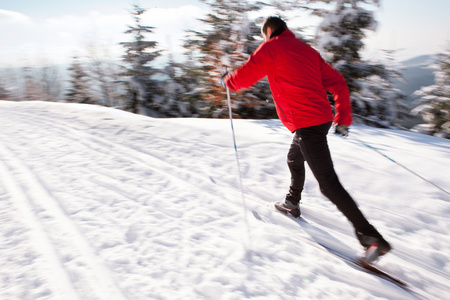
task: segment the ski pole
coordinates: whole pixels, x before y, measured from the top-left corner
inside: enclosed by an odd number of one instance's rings
[[[403,165],[393,159],[380,151],[374,147],[368,144],[360,139],[356,137],[352,137],[363,145],[373,150],[379,154],[384,157],[401,167],[418,177],[423,180],[434,186],[443,192],[450,196],[450,193],[439,186],[432,182],[415,172]]]
[[[233,123],[231,104],[230,90],[226,86],[228,106],[229,116],[232,131],[233,141],[234,146],[237,165],[238,172],[239,176],[239,181],[241,193],[241,197],[244,208],[244,215],[247,232],[249,247],[247,247],[251,249],[252,244],[250,232],[250,228],[247,215],[247,207],[246,203],[243,183],[240,164],[237,146],[234,127]],[[252,212],[255,217],[255,218],[260,219],[260,218],[256,211],[252,210]],[[251,255],[251,252],[248,252],[249,255]]]

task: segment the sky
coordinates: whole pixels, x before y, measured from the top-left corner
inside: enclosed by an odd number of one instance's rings
[[[82,0],[72,1],[48,0],[44,1],[26,0],[0,0],[0,67],[5,67],[21,65],[68,64],[73,56],[84,56],[88,53],[109,58],[119,57],[124,51],[118,43],[129,40],[124,32],[133,21],[130,14],[133,2],[129,0]],[[381,49],[396,50],[396,59],[403,60],[418,56],[443,52],[450,41],[450,20],[448,16],[450,9],[450,1],[446,0],[423,1],[419,0],[382,0],[379,8],[373,7],[378,25],[377,31],[369,34],[365,41],[364,59],[379,60],[385,57]],[[181,59],[183,51],[182,44],[186,29],[194,29],[201,30],[205,26],[198,20],[208,12],[208,6],[198,0],[140,0],[140,5],[147,10],[143,17],[143,24],[155,27],[153,35],[149,36],[149,40],[156,40],[161,48]],[[313,24],[318,21],[304,15],[291,22],[297,24]]]

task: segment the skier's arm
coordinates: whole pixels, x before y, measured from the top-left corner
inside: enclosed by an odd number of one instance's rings
[[[263,78],[268,74],[269,70],[272,65],[272,55],[270,54],[270,50],[266,43],[262,43],[258,48],[249,58],[247,62],[235,71],[233,74],[224,77],[225,83],[230,89],[234,90],[238,90],[250,87],[258,81]]]
[[[334,119],[334,123],[341,125],[350,125],[352,122],[352,118],[350,96],[349,90],[346,82],[343,76],[336,70],[328,64],[321,58],[322,81],[323,85],[327,91],[331,92],[335,101],[336,114]]]

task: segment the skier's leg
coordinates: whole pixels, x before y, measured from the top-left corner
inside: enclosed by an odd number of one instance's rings
[[[286,196],[284,202],[278,202],[275,204],[275,208],[284,213],[289,214],[296,218],[298,218],[301,214],[299,203],[301,198],[301,193],[303,189],[305,178],[305,169],[304,164],[305,160],[301,151],[300,147],[299,140],[295,134],[287,156],[287,162],[289,169],[291,173],[291,182],[289,192]]]
[[[300,140],[300,146],[304,157],[311,169],[319,184],[322,193],[334,203],[337,207],[347,218],[353,225],[357,231],[367,231],[371,226],[358,207],[353,199],[343,187],[340,182],[334,168],[329,149],[326,136],[331,125],[331,122],[322,125],[299,129],[296,132]]]
[[[305,168],[304,164],[305,160],[301,151],[300,147],[300,143],[298,138],[296,134],[294,134],[293,140],[288,153],[287,158],[287,162],[291,175],[291,182],[289,192],[286,196],[286,200],[290,201],[291,203],[296,204],[301,200],[301,194],[304,186],[305,178]]]

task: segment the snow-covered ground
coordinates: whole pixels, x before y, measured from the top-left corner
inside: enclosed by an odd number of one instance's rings
[[[38,102],[0,102],[0,299],[333,299],[416,299],[411,295],[389,282],[354,268],[335,256],[316,247],[313,241],[320,236],[331,245],[357,255],[361,250],[350,225],[329,201],[320,194],[315,179],[308,173],[302,208],[303,216],[309,222],[304,225],[273,211],[272,203],[283,199],[289,184],[289,173],[285,162],[292,135],[276,120],[234,120],[244,187],[244,198],[241,192],[229,121],[206,119],[155,119],[97,106]],[[330,146],[337,171],[344,185],[354,197],[367,217],[393,245],[394,250],[379,262],[379,266],[410,284],[427,299],[448,299],[450,292],[450,195],[450,141],[410,132],[378,129],[354,125],[348,138],[329,135]],[[369,145],[424,178],[420,178],[375,151]]]

